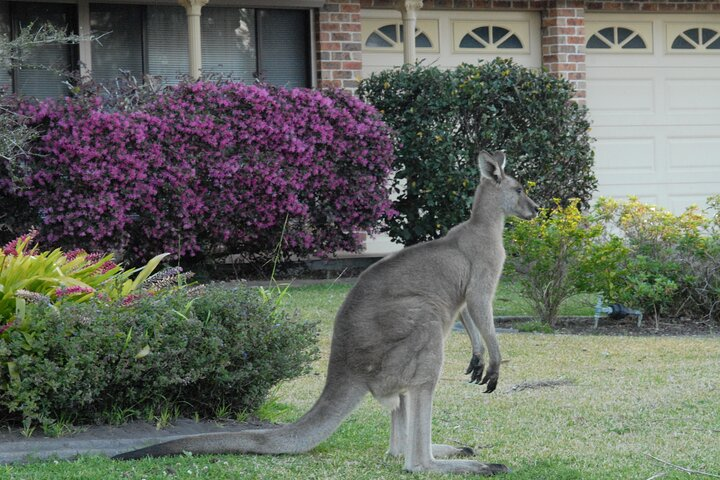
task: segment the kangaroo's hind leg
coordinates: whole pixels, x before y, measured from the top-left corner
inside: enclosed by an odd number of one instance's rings
[[[486,464],[470,460],[437,460],[433,454],[433,447],[431,441],[431,429],[432,403],[434,384],[415,387],[406,393],[406,419],[411,420],[406,422],[405,469],[411,472],[434,471],[444,473],[474,473],[491,476],[497,473],[509,471],[506,466],[498,464]]]

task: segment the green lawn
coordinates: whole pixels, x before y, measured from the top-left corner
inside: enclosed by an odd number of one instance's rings
[[[589,479],[647,479],[666,471],[665,479],[686,479],[688,475],[652,459],[648,455],[689,468],[720,475],[720,338],[622,337],[520,334],[499,335],[505,359],[497,392],[490,395],[482,394],[483,387],[467,384],[463,373],[469,359],[469,342],[464,334],[454,333],[449,337],[443,376],[435,398],[434,440],[475,447],[481,461],[502,462],[512,467],[513,473],[498,478],[538,480]],[[225,456],[173,458],[122,463],[91,456],[75,462],[45,462],[22,466],[0,467],[1,479],[252,479],[379,479],[410,478],[402,470],[402,461],[385,457],[388,444],[389,415],[369,397],[332,437],[309,454],[290,456]],[[286,422],[298,417],[315,401],[322,387],[332,320],[349,287],[338,283],[289,289],[288,306],[298,309],[303,317],[321,321],[321,347],[323,356],[310,375],[281,385],[275,393],[275,401],[288,406],[278,419]],[[570,385],[527,389],[512,387],[559,379]],[[513,301],[506,287],[498,293],[498,314],[506,296]],[[411,478],[452,478],[446,476],[418,475]]]

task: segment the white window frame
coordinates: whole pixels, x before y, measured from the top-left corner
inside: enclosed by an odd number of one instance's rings
[[[378,29],[387,25],[402,25],[403,21],[396,18],[365,18],[361,20],[361,29],[362,49],[367,52],[380,53],[403,52],[403,43],[401,38],[394,42],[390,39],[387,39],[388,43],[392,43],[390,47],[370,47],[366,46],[366,42],[373,33],[377,33]],[[436,53],[440,51],[439,46],[439,28],[437,20],[429,19],[417,19],[416,24],[416,35],[422,33],[426,35],[432,44],[432,47],[416,47],[417,51],[421,52]]]

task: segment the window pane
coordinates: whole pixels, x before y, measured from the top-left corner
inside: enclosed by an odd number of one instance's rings
[[[102,36],[97,42],[92,42],[92,75],[95,80],[102,83],[109,82],[120,75],[120,70],[128,71],[138,79],[142,78],[143,72],[142,30],[143,20],[143,6],[133,5],[90,4],[90,24],[93,35]]]
[[[64,96],[67,92],[67,87],[62,83],[64,79],[57,71],[67,71],[74,67],[72,63],[73,46],[69,45],[59,45],[49,44],[32,50],[27,57],[27,65],[37,67],[19,69],[16,73],[16,79],[15,92],[24,95],[35,96],[39,98]],[[58,27],[68,27],[73,31],[76,23],[75,14],[76,5],[33,3],[13,3],[13,12],[14,28],[16,32],[32,23],[35,29],[48,22]]]
[[[396,24],[390,24],[379,28],[378,30],[386,36],[393,41],[398,42],[397,32],[397,28]],[[401,39],[403,35],[401,31],[400,37]]]
[[[598,34],[604,37],[612,43],[616,43],[615,36],[615,31],[613,27],[602,28],[598,33],[600,33]]]
[[[417,48],[432,48],[432,44],[430,40],[425,33],[421,33],[416,36],[415,43]]]
[[[647,48],[645,43],[639,35],[637,35],[629,41],[622,47],[625,49],[643,49]]]
[[[485,26],[484,27],[480,27],[473,30],[473,33],[479,37],[481,39],[490,44],[489,27]]]
[[[0,0],[0,37],[7,38],[9,39],[11,34],[11,30],[9,6],[9,2]],[[10,70],[5,68],[4,63],[0,64],[0,87],[5,87],[7,92],[12,90],[12,78],[10,72]]]
[[[189,73],[187,17],[184,9],[179,6],[147,6],[147,65],[149,74],[162,76],[168,84],[177,84],[181,78]]]
[[[699,43],[699,28],[694,28],[696,29],[690,29],[685,31],[684,34],[695,43]]]
[[[620,27],[617,30],[617,43],[619,44],[621,43],[627,38],[634,33],[632,30],[626,28]]]
[[[709,42],[717,35],[717,32],[714,30],[706,28],[702,28],[702,44],[705,44]]]
[[[694,49],[695,47],[682,37],[678,36],[673,42],[671,48],[674,49]]]
[[[486,47],[469,34],[466,34],[461,40],[459,47],[462,48],[484,48]]]
[[[258,10],[259,68],[262,80],[276,85],[292,87],[310,87],[309,60],[309,14],[307,10],[269,10]]]
[[[393,46],[389,42],[376,33],[371,33],[366,41],[365,46],[373,48],[390,48]]]
[[[587,48],[594,49],[609,49],[610,47],[609,45],[600,39],[598,35],[595,35],[591,36],[586,45]]]
[[[256,37],[255,14],[254,9],[213,7],[203,7],[201,21],[201,30],[203,73],[221,73],[231,75],[232,79],[252,83],[256,69]]]
[[[506,49],[510,49],[523,48],[522,43],[519,38],[515,35],[513,34],[506,40],[499,45],[498,48]]]
[[[505,35],[509,33],[510,32],[506,29],[502,27],[494,27],[492,28],[493,38],[493,43],[496,43],[502,39]]]

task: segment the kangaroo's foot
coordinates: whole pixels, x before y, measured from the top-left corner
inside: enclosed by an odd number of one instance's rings
[[[434,458],[470,457],[475,455],[475,451],[470,447],[465,447],[457,448],[449,445],[439,444],[432,444],[432,454]],[[395,449],[391,448],[385,453],[389,456],[398,458],[404,456],[404,450]]]
[[[492,476],[499,473],[506,473],[510,472],[507,466],[500,464],[487,464],[470,460],[434,460],[424,464],[407,466],[406,470],[410,472],[427,472],[477,474],[485,476]]]
[[[432,444],[432,454],[434,458],[468,457],[476,455],[473,449],[469,447],[465,447],[457,448],[449,445],[439,444]]]

